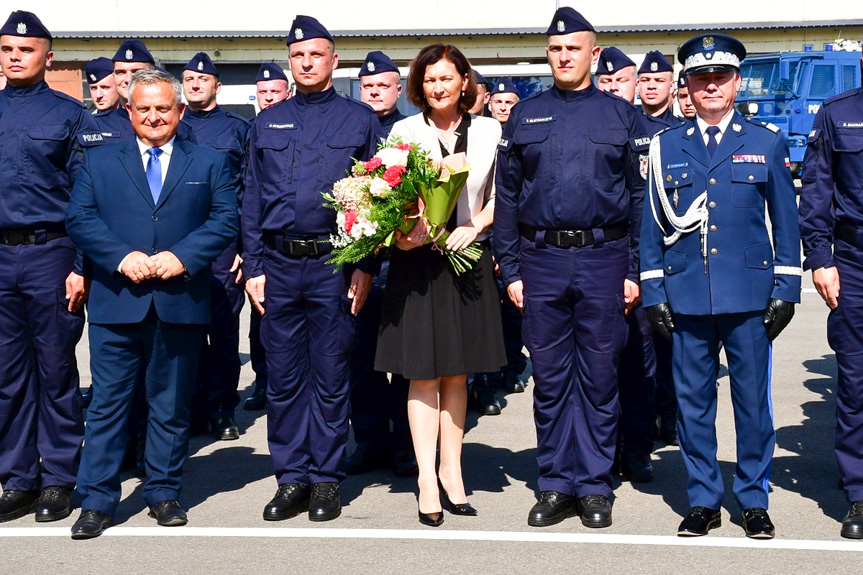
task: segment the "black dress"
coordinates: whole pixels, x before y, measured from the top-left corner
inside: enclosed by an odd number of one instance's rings
[[[375,370],[400,374],[409,379],[425,380],[476,372],[496,372],[507,363],[503,342],[499,298],[494,278],[494,270],[489,241],[481,241],[482,256],[472,269],[458,276],[453,272],[444,255],[429,244],[410,250],[393,249],[385,291],[375,363]],[[454,152],[466,151],[470,116],[465,114]]]

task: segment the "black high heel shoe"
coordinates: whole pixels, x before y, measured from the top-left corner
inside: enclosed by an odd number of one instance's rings
[[[465,516],[477,516],[478,514],[477,510],[468,502],[461,504],[455,504],[451,502],[445,489],[442,484],[440,478],[438,478],[439,489],[445,505],[444,506],[451,514]]]
[[[418,517],[421,524],[433,527],[438,527],[443,523],[444,519],[443,513],[442,511],[428,514],[422,512],[418,510]]]

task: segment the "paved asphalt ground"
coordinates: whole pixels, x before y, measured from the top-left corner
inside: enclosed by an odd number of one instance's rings
[[[833,452],[835,361],[826,341],[826,309],[806,274],[802,303],[793,322],[774,345],[773,394],[777,442],[771,478],[771,514],[777,526],[777,539],[766,542],[745,539],[730,485],[734,468],[734,436],[727,371],[723,369],[719,382],[719,453],[727,488],[721,527],[706,537],[685,540],[674,536],[680,518],[689,510],[685,490],[686,475],[677,449],[659,444],[653,456],[656,480],[646,485],[615,481],[614,526],[604,530],[589,530],[576,517],[546,529],[529,528],[525,522],[536,491],[535,437],[531,393],[506,395],[502,416],[480,418],[469,412],[463,462],[470,502],[480,511],[476,518],[446,516],[444,525],[436,529],[419,525],[416,514],[415,481],[380,472],[351,477],[342,486],[343,513],[337,520],[316,525],[303,516],[279,523],[263,522],[260,513],[277,488],[267,450],[265,414],[237,411],[242,437],[235,442],[215,442],[206,437],[193,437],[181,502],[189,511],[189,525],[181,528],[158,528],[140,498],[140,480],[124,475],[122,500],[114,526],[96,541],[71,541],[68,531],[78,514],[56,524],[35,524],[32,515],[0,526],[0,574],[147,573],[574,573],[859,573],[863,544],[839,538],[839,522],[847,509],[843,494],[836,486],[837,470]],[[87,347],[84,340],[78,348],[84,388],[89,385]],[[241,386],[243,399],[250,393],[253,375],[245,354]]]

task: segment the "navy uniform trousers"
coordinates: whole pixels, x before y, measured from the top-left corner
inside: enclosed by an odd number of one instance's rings
[[[619,373],[619,386],[621,415],[619,422],[622,452],[651,452],[653,448],[653,428],[656,414],[654,389],[656,384],[657,360],[654,343],[654,330],[640,301],[626,317],[628,328],[628,337],[623,351]]]
[[[83,308],[75,313],[68,312],[68,302],[65,298],[65,280],[72,270],[76,255],[75,246],[67,236],[45,242],[44,232],[37,232],[35,245],[0,245],[0,366],[0,474],[3,490],[34,491],[51,486],[71,487],[75,484],[84,430],[75,347],[83,332],[84,320]]]
[[[350,356],[354,343],[354,318],[350,313],[351,300],[347,299],[348,269],[333,274],[333,266],[326,263],[327,255],[313,257],[285,255],[268,247],[264,247],[263,269],[266,277],[264,314],[261,327],[261,339],[265,346],[269,378],[267,390],[268,442],[278,484],[295,483],[341,482],[345,477],[346,446],[349,426],[349,380]]]
[[[617,372],[627,333],[624,311],[623,286],[630,262],[629,237],[579,248],[562,249],[552,246],[541,247],[522,237],[520,268],[524,284],[525,310],[523,321],[523,337],[533,361],[535,420],[537,432],[537,459],[540,474],[538,482],[540,491],[556,491],[579,497],[595,494],[611,496],[611,468],[615,450],[618,412]]]

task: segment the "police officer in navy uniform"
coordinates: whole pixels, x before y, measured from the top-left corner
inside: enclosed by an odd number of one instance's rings
[[[389,264],[388,260],[381,262],[381,270],[375,277],[364,306],[357,317],[357,344],[351,355],[352,372],[350,390],[351,422],[357,447],[347,460],[347,474],[358,474],[390,466],[397,476],[415,476],[418,472],[407,416],[407,404],[409,381],[399,374],[392,374],[389,380],[386,373],[375,371],[373,366],[377,343],[377,337]],[[402,91],[399,68],[387,55],[380,51],[372,51],[367,54],[359,72],[361,101],[372,107],[381,125],[381,137],[388,137],[393,125],[405,117],[398,109],[397,104]]]
[[[644,60],[638,70],[637,91],[641,100],[642,111],[649,122],[658,124],[656,128],[651,127],[652,135],[664,128],[674,126],[681,122],[673,115],[674,85],[673,67],[661,52],[655,50],[647,53]]]
[[[799,212],[799,219],[803,243],[804,269],[812,271],[815,287],[831,310],[827,323],[828,341],[836,356],[838,375],[835,449],[841,481],[851,507],[842,522],[841,535],[846,538],[863,539],[863,354],[863,234],[863,213],[859,183],[863,177],[863,90],[855,89],[826,100],[816,116],[804,160]]]
[[[97,112],[111,111],[119,107],[119,97],[113,75],[113,64],[111,60],[105,57],[99,57],[89,62],[85,68],[85,77],[89,87],[91,98]]]
[[[696,114],[696,111],[689,96],[689,90],[686,83],[686,76],[681,72],[678,77],[677,84],[677,92],[676,96],[680,112],[679,118],[683,120],[690,120],[694,118]]]
[[[239,354],[240,313],[245,299],[240,268],[241,261],[239,243],[234,241],[211,265],[211,319],[201,351],[192,418],[192,429],[205,427],[208,420],[211,432],[217,440],[234,440],[239,438],[239,430],[234,421],[234,411],[239,402],[238,389],[241,365]],[[240,203],[242,199],[242,182],[246,167],[246,155],[250,122],[237,114],[224,111],[217,105],[217,95],[221,89],[220,74],[208,54],[199,51],[185,66],[182,77],[185,98],[188,103],[182,122],[192,129],[199,144],[215,149],[228,156]]]
[[[260,339],[261,315],[253,304],[250,307],[250,326],[249,331],[250,353],[250,362],[256,377],[253,392],[243,403],[243,409],[247,411],[263,410],[266,406],[266,394],[268,374],[266,364],[266,353]],[[271,62],[262,64],[256,76],[256,97],[261,112],[271,106],[291,97],[288,79],[280,65]]]
[[[71,189],[80,166],[83,148],[102,140],[94,121],[81,102],[49,88],[44,79],[53,57],[51,35],[36,15],[23,11],[13,12],[0,30],[0,64],[9,83],[0,93],[0,179],[4,201],[0,205],[0,311],[3,315],[0,354],[3,375],[0,381],[0,484],[4,490],[0,502],[0,523],[36,511],[36,521],[56,521],[71,513],[71,491],[75,484],[84,430],[75,347],[82,334],[84,322],[83,304],[87,294],[83,261],[65,230],[65,215]]]
[[[641,240],[641,277],[644,305],[658,333],[673,340],[673,372],[679,407],[679,445],[689,477],[687,489],[691,510],[678,529],[678,536],[700,536],[720,525],[724,488],[717,456],[715,424],[717,401],[716,378],[720,340],[724,344],[730,375],[737,443],[737,467],[733,484],[734,493],[743,513],[743,527],[748,538],[773,538],[775,530],[768,514],[769,471],[775,442],[769,387],[771,342],[790,321],[800,296],[800,236],[796,218],[795,192],[788,164],[788,150],[784,135],[774,126],[745,118],[733,109],[740,82],[739,63],[747,54],[739,40],[720,34],[704,34],[687,41],[678,52],[697,113],[696,119],[662,132],[651,142],[649,183],[651,187],[646,203]],[[766,227],[765,205],[773,228]]]
[[[636,63],[615,46],[603,47],[596,66],[597,88],[602,91],[611,93],[620,97],[631,103],[634,103],[637,82]]]
[[[600,57],[593,26],[571,7],[557,9],[548,31],[547,53],[555,84],[552,89],[516,104],[502,135],[497,162],[494,251],[511,299],[524,312],[523,335],[533,363],[535,420],[537,430],[540,501],[530,510],[528,525],[550,526],[577,512],[587,527],[611,526],[611,474],[618,414],[617,374],[619,358],[626,338],[625,314],[638,301],[638,242],[644,181],[639,172],[639,154],[645,151],[649,142],[641,127],[638,111],[628,102],[593,87],[589,67]]]
[[[242,222],[246,289],[263,316],[261,337],[266,350],[269,375],[267,398],[269,448],[279,485],[277,493],[264,509],[264,520],[284,520],[308,509],[311,521],[328,521],[341,515],[339,484],[345,476],[345,454],[349,423],[348,383],[351,351],[354,341],[354,316],[360,311],[371,283],[371,275],[358,269],[346,268],[336,273],[328,260],[332,248],[327,240],[336,230],[335,212],[323,206],[321,193],[344,177],[355,159],[367,159],[375,153],[381,129],[374,113],[366,104],[340,97],[332,86],[332,70],[339,64],[332,36],[315,18],[297,15],[287,38],[292,74],[298,90],[295,96],[260,113],[252,127]]]

